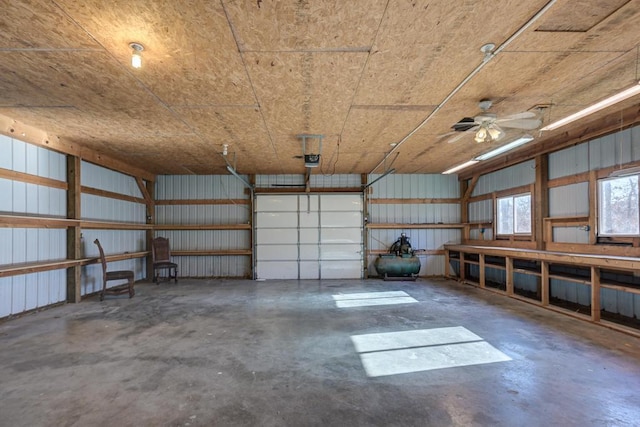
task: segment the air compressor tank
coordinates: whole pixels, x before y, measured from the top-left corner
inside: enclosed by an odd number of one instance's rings
[[[405,233],[402,233],[399,239],[391,245],[388,254],[381,254],[375,259],[374,265],[379,275],[386,280],[415,280],[420,270],[421,266],[419,258],[415,255],[415,251],[411,247],[409,240]]]

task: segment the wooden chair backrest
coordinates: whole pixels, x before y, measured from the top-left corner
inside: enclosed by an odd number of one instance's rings
[[[170,262],[171,255],[169,243],[169,239],[162,237],[157,237],[152,240],[152,255],[154,263],[163,262]]]
[[[104,251],[98,239],[95,239],[94,243],[98,246],[99,251],[100,255],[100,261],[102,265],[103,272],[103,276],[106,276],[107,266]]]

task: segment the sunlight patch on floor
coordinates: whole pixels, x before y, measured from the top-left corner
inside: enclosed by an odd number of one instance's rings
[[[369,377],[375,377],[439,369],[491,363],[507,361],[511,359],[475,334],[463,327],[450,327],[433,329],[361,335],[351,336],[354,346],[359,354],[364,368]]]
[[[369,306],[391,305],[396,304],[416,303],[419,302],[403,291],[391,291],[387,292],[376,292],[364,293],[342,294],[334,295],[332,296],[338,308],[347,308]]]

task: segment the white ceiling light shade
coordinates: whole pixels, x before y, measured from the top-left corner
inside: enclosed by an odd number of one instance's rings
[[[492,141],[496,140],[501,136],[502,132],[494,127],[489,127],[488,130],[489,135]]]
[[[591,114],[629,98],[640,93],[640,81],[635,85],[612,96],[594,104],[586,108],[564,118],[549,124],[541,129],[542,131],[553,130],[572,122]]]
[[[534,137],[530,135],[524,135],[519,138],[509,143],[495,149],[491,151],[476,157],[474,160],[479,161],[486,160],[508,151],[532,141]]]
[[[468,167],[478,162],[479,161],[474,159],[459,165],[451,168],[441,173],[444,174],[451,174]]]
[[[487,129],[483,126],[481,126],[479,130],[476,133],[474,138],[475,142],[480,143],[487,141],[488,134]]]
[[[142,56],[141,52],[144,50],[144,46],[142,44],[135,42],[133,42],[128,45],[132,48],[132,52],[131,63],[132,67],[137,69],[142,67]]]

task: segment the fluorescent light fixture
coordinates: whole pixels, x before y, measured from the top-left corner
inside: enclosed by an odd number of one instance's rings
[[[640,93],[640,80],[638,83],[631,87],[610,97],[605,99],[586,108],[546,126],[541,129],[542,131],[553,130],[572,122],[598,111],[615,104]]]
[[[441,173],[444,174],[451,174],[470,166],[478,162],[478,160],[471,160],[469,161],[464,163],[457,166],[451,168]]]
[[[529,135],[525,135],[509,143],[495,149],[487,153],[480,155],[473,160],[479,161],[486,160],[508,151],[525,144],[535,139]]]

